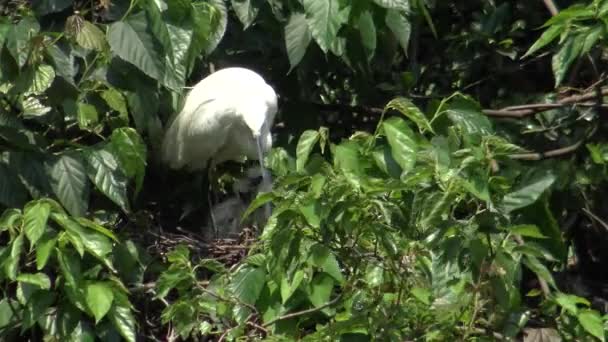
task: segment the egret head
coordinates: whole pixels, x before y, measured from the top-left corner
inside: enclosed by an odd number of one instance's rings
[[[277,96],[273,89],[268,85],[262,87],[255,92],[258,94],[250,94],[249,99],[245,100],[241,109],[241,113],[246,124],[251,130],[253,137],[257,139],[261,135],[270,130],[272,123],[277,112]]]

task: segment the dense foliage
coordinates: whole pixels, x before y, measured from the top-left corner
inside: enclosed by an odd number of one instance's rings
[[[299,0],[14,0],[1,4],[0,35],[0,249],[0,338],[10,340],[168,340],[197,338],[291,340],[496,340],[522,338],[527,341],[605,340],[608,327],[608,252],[608,206],[603,199],[607,178],[608,153],[605,97],[608,0],[567,1]],[[244,215],[249,216],[265,203],[273,203],[273,217],[242,245],[224,247],[225,241],[198,241],[197,237],[208,211],[197,176],[165,170],[156,157],[165,122],[180,109],[187,87],[219,67],[244,65],[264,75],[281,96],[274,149],[265,161],[275,178],[272,192],[258,195]],[[240,166],[228,165],[219,181],[224,188],[243,172]],[[217,251],[238,250],[237,254],[217,256]]]

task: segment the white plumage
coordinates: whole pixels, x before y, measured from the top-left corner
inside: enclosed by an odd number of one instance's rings
[[[173,120],[166,131],[162,145],[162,161],[174,169],[187,168],[191,170],[200,170],[229,160],[240,161],[245,157],[258,161],[261,153],[267,153],[272,145],[270,129],[277,110],[277,95],[261,76],[251,70],[243,68],[226,68],[213,73],[196,84],[187,97],[183,109]]]

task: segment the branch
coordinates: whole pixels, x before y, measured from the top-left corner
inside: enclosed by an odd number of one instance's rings
[[[272,320],[268,322],[263,325],[264,328],[269,326],[279,321],[296,317],[305,315],[323,310],[323,309],[333,305],[337,303],[341,297],[341,295],[338,295],[337,297],[330,301],[318,307],[305,310],[284,315]]]
[[[553,0],[543,0],[545,5],[553,17],[559,13],[559,11]]]

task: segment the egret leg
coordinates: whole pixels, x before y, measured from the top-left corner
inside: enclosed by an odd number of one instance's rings
[[[261,135],[256,138],[258,156],[258,160],[260,165],[262,176],[262,187],[263,191],[272,191],[272,182],[271,175],[267,171],[264,166],[264,156],[262,152],[262,148],[261,143],[262,136]],[[265,216],[264,218],[267,223],[270,217],[272,212],[270,204],[266,203],[264,206],[264,210]]]
[[[213,231],[216,239],[218,238],[218,229],[213,211],[213,205],[212,196],[215,194],[214,189],[214,177],[213,179],[215,169],[215,165],[212,161],[208,168],[208,172],[207,176],[209,181],[209,184],[207,194],[207,198],[212,226]]]

